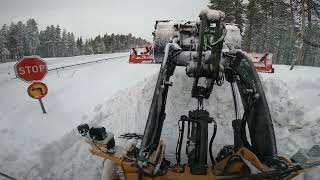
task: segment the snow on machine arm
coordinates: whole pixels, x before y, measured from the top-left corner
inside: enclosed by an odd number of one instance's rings
[[[114,162],[119,168],[117,175],[118,179],[150,179],[161,180],[174,179],[178,180],[187,179],[211,180],[216,179],[289,179],[304,171],[305,166],[309,168],[320,164],[318,160],[311,163],[299,161],[305,157],[303,153],[298,154],[293,161],[278,155],[274,130],[268,104],[259,78],[250,56],[245,52],[236,48],[236,44],[229,44],[228,51],[224,50],[225,42],[228,31],[224,22],[224,12],[212,10],[208,9],[200,12],[200,21],[196,22],[188,21],[157,21],[154,34],[154,45],[155,61],[161,65],[144,132],[142,138],[140,147],[133,145],[126,151],[117,151],[117,145],[114,152],[109,152],[114,142],[99,142],[91,138],[89,127],[83,126],[89,134],[89,144],[91,144],[91,153]],[[169,89],[173,84],[170,79],[174,73],[176,66],[186,66],[186,76],[193,79],[191,97],[197,100],[196,108],[185,115],[181,115],[178,121],[180,128],[176,131],[179,135],[175,153],[176,163],[170,162],[165,158],[166,143],[160,139],[163,125],[166,118],[166,102]],[[217,124],[214,119],[205,108],[203,100],[209,98],[215,84],[220,86],[224,83],[230,83],[235,110],[235,119],[231,121],[234,134],[234,144],[223,147],[217,157],[213,156],[212,149],[217,131]],[[186,154],[188,160],[186,164],[181,164],[181,151],[184,140],[186,145]],[[209,140],[208,127],[212,125],[214,130]],[[240,115],[239,108],[241,102],[245,111]],[[319,152],[315,149],[313,155],[319,157]],[[239,101],[236,95],[237,89],[241,97]],[[105,130],[94,131],[105,135]],[[199,82],[205,79],[205,85]],[[211,163],[207,163],[208,155]],[[124,137],[130,137],[129,133]],[[248,126],[248,133],[245,131]]]

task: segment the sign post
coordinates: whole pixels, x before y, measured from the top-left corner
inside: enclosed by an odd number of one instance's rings
[[[43,112],[43,114],[46,114],[46,111],[43,104],[42,99],[39,99],[39,101],[41,108]]]
[[[40,82],[36,82],[36,81],[40,81],[45,77],[48,72],[47,64],[41,57],[37,56],[25,56],[25,57],[15,64],[14,69],[15,67],[15,73],[17,77],[18,78],[28,83],[32,83],[28,88],[28,95],[34,99],[38,99],[42,110],[45,115],[46,112],[43,103],[41,98],[42,98],[48,93],[48,89],[46,85],[44,83]]]

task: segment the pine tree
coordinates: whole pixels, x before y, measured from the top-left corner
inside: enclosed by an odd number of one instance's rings
[[[58,24],[55,28],[54,33],[54,38],[53,40],[55,48],[56,54],[55,52],[56,56],[61,56],[61,45],[60,47],[61,43],[61,29],[59,25]]]
[[[49,57],[55,57],[56,55],[56,49],[55,42],[56,44],[55,40],[56,42],[55,37],[55,29],[54,25],[51,25],[48,30],[47,33],[48,37],[48,41],[47,42],[49,43],[50,51]]]
[[[240,29],[242,29],[243,28],[244,20],[245,7],[243,3],[243,0],[210,0],[208,7],[211,9],[220,10],[226,13],[226,16],[225,21],[228,23],[234,23],[239,25]]]
[[[9,51],[7,49],[7,43],[8,33],[8,29],[7,25],[3,25],[1,29],[0,30],[0,62],[6,62],[7,58],[8,54],[9,56]]]
[[[10,51],[10,55],[11,55],[15,56],[18,52],[17,51],[17,41],[18,31],[17,27],[13,22],[10,26],[8,36],[8,42],[6,43],[8,43],[7,47],[8,45],[8,50]]]
[[[67,56],[72,56],[76,55],[77,48],[76,47],[75,38],[73,33],[68,32],[67,35],[67,46],[68,50],[67,52]]]
[[[40,44],[38,48],[37,49],[37,54],[41,56],[42,57],[47,57],[46,52],[47,49],[46,48],[45,40],[46,42],[45,33],[44,31],[40,31],[39,34],[39,38]]]
[[[47,26],[45,30],[41,32],[40,33],[40,39],[42,48],[42,52],[44,57],[51,57],[52,55],[52,38],[51,40],[52,34],[50,28],[50,26]]]
[[[6,25],[2,25],[4,26],[0,29],[0,53],[3,54],[4,50],[6,47],[6,36],[7,32]]]
[[[91,44],[90,40],[86,40],[86,42],[85,42],[83,50],[85,55],[90,55],[94,53],[93,48]]]
[[[320,33],[318,33],[320,30],[320,2],[317,0],[304,0],[305,4],[304,3],[304,8],[306,19],[305,18],[306,23],[305,34],[304,32],[303,43],[303,52],[300,63],[304,65],[313,65],[317,64],[320,65],[319,57],[320,55],[320,50],[319,52],[320,44],[320,37]],[[291,4],[297,4],[295,9],[294,10],[298,11],[296,14],[299,16],[299,10],[297,7],[298,7],[302,8],[301,3],[304,1],[298,1],[294,0]],[[299,34],[302,34],[302,25],[301,26],[301,33]],[[300,10],[301,11],[300,15],[304,11]],[[304,24],[302,22],[301,20],[301,24]]]
[[[60,43],[61,50],[62,52],[61,51],[61,56],[66,57],[64,56],[68,56],[68,36],[66,30],[64,29],[62,33],[62,37],[61,44]]]
[[[76,42],[78,50],[79,50],[79,54],[81,55],[84,54],[83,49],[84,44],[83,43],[82,37],[78,38]]]
[[[106,50],[104,42],[100,35],[99,35],[94,39],[93,44],[93,50],[95,54],[100,54],[105,53]]]
[[[256,28],[259,22],[257,19],[257,17],[261,15],[258,8],[257,0],[249,0],[249,4],[247,6],[247,12],[246,17],[247,15],[247,21],[245,34],[244,39],[244,49],[249,52],[251,51],[251,47],[253,36],[253,32],[256,25]]]
[[[26,35],[25,40],[26,38],[26,55],[34,55],[36,54],[36,50],[37,48],[40,44],[39,33],[38,26],[35,20],[33,19],[29,19],[26,24]]]

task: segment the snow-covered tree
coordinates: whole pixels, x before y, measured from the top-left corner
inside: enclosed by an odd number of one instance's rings
[[[241,29],[242,29],[244,21],[245,5],[244,7],[243,0],[210,0],[209,3],[208,7],[211,9],[220,10],[226,13],[226,16],[225,21],[228,23],[233,23],[238,24]]]
[[[149,44],[146,40],[132,36],[132,34],[125,35],[121,34],[114,34],[101,36],[99,35],[94,38],[83,40],[82,37],[76,38],[72,32],[67,32],[65,29],[61,34],[61,29],[59,25],[54,26],[54,25],[47,26],[44,30],[39,31],[37,23],[34,19],[29,19],[25,24],[21,21],[16,24],[12,23],[9,27],[5,25],[0,29],[0,56],[6,55],[6,56],[10,55],[10,58],[17,60],[26,55],[39,55],[43,57],[66,56],[71,56],[84,54],[88,54],[112,52],[116,52],[126,50],[131,47],[142,46]]]
[[[84,44],[83,43],[82,37],[81,37],[77,39],[76,44],[78,50],[80,55],[84,54],[83,49]]]
[[[10,53],[7,48],[7,44],[8,32],[8,27],[7,25],[3,25],[1,29],[0,30],[0,62],[6,62],[7,57]]]
[[[25,25],[20,21],[16,24],[12,23],[10,26],[8,36],[7,44],[8,50],[9,50],[11,55],[16,57],[19,58],[24,55],[25,50],[24,45],[25,47]]]
[[[5,24],[0,30],[0,53],[2,54],[4,50],[5,47],[6,49],[6,31]]]
[[[55,48],[55,52],[56,56],[61,56],[61,52],[62,50],[60,46],[61,42],[61,29],[59,25],[57,25],[54,30],[53,43]]]
[[[36,50],[37,48],[40,44],[39,33],[38,26],[35,20],[33,19],[29,19],[26,24],[26,35],[25,40],[26,48],[25,46],[26,51],[26,55],[34,55],[36,54]]]
[[[62,32],[62,37],[60,45],[61,49],[61,56],[68,56],[68,40],[67,31],[64,29]]]
[[[99,34],[93,41],[92,44],[93,42],[93,50],[95,54],[98,54],[105,53],[106,49],[106,47],[103,40]]]
[[[67,35],[67,40],[68,52],[68,56],[72,56],[76,55],[77,47],[76,48],[75,38],[74,34],[69,32]]]
[[[90,40],[86,40],[84,45],[83,50],[85,55],[89,55],[94,54],[93,47],[92,46],[92,42],[91,44]]]

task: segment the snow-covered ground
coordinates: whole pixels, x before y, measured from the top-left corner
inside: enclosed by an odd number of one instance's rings
[[[0,64],[0,124],[0,141],[2,145],[0,149],[0,171],[21,179],[99,179],[102,173],[103,165],[103,160],[88,153],[88,145],[83,141],[74,128],[80,123],[85,122],[94,125],[101,125],[114,132],[116,137],[125,132],[143,132],[159,66],[143,64],[135,65],[126,63],[128,58],[120,58],[99,63],[77,67],[49,73],[44,82],[49,86],[49,94],[43,100],[49,114],[42,115],[38,102],[27,96],[26,92],[27,84],[17,79],[8,78],[8,69],[12,68],[12,64]],[[300,148],[309,148],[314,144],[320,144],[320,134],[319,130],[320,112],[320,68],[296,66],[294,70],[289,72],[289,66],[277,65],[275,69],[275,74],[261,74],[262,79],[272,114],[276,133],[278,148],[281,155],[291,156]],[[167,145],[167,157],[172,160],[177,136],[177,121],[180,116],[188,113],[188,111],[196,108],[196,103],[190,96],[192,80],[186,78],[184,69],[178,67],[173,78],[174,85],[169,92],[167,106],[167,118],[164,125],[162,137]],[[215,87],[214,92],[204,106],[216,120],[218,124],[218,132],[215,141],[214,154],[224,145],[233,143],[231,121],[234,117],[230,86],[226,83],[223,87]],[[70,58],[62,58],[48,59],[49,69],[66,61],[77,62],[81,59],[87,61],[111,55],[101,55]],[[117,138],[115,143],[124,145],[126,142]]]
[[[86,121],[86,112],[92,111],[93,107],[121,89],[134,85],[142,79],[155,73],[158,69],[158,65],[149,65],[147,69],[144,65],[128,65],[128,57],[123,58],[110,60],[99,63],[80,66],[63,70],[50,72],[45,78],[43,82],[47,84],[49,91],[48,95],[43,99],[44,105],[48,113],[43,115],[38,101],[29,97],[26,91],[29,84],[17,79],[12,79],[13,69],[14,63],[0,64],[0,97],[1,101],[0,106],[0,140],[1,144],[0,153],[0,172],[7,172],[15,176],[20,177],[19,173],[24,169],[28,167],[33,160],[32,156],[38,156],[37,152],[46,144],[58,139],[69,132],[81,122]],[[128,53],[114,54],[87,56],[82,56],[71,58],[53,58],[47,59],[49,69],[66,65],[112,57],[127,55]]]

